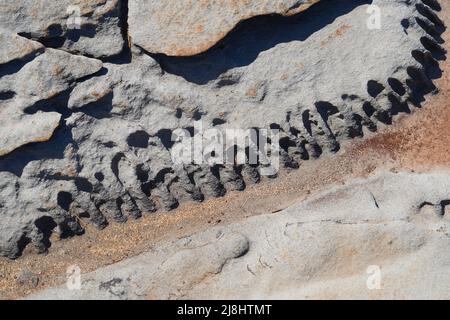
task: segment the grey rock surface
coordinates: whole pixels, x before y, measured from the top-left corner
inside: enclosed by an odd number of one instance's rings
[[[39,112],[33,115],[16,115],[18,114],[11,115],[10,123],[3,125],[0,129],[0,135],[3,139],[0,143],[0,156],[6,155],[18,148],[24,145],[35,142],[41,142],[50,140],[55,130],[59,125],[61,114],[54,112],[49,112],[47,113]],[[3,113],[2,116],[8,115],[7,113]]]
[[[103,67],[100,61],[79,56],[75,56],[58,50],[50,49],[44,49],[39,43],[6,33],[3,33],[2,37],[5,45],[3,53],[2,74],[0,85],[0,92],[8,98],[0,101],[0,118],[2,125],[0,129],[0,156],[6,155],[18,148],[29,143],[47,141],[52,137],[54,130],[58,127],[61,117],[61,113],[55,112],[45,112],[33,109],[40,103],[50,103],[45,101],[57,96],[74,85],[77,80],[97,72]]]
[[[425,174],[397,173],[379,173],[366,180],[349,181],[345,186],[334,187],[278,213],[253,217],[225,227],[215,227],[186,238],[157,245],[150,251],[141,255],[81,276],[81,289],[71,291],[65,286],[47,289],[26,298],[33,299],[323,299],[450,299],[450,257],[448,248],[450,244],[450,218],[449,214],[450,178],[448,171]],[[113,289],[105,284],[114,284]],[[374,275],[380,278],[374,282]]]
[[[100,58],[113,56],[121,53],[124,47],[125,42],[122,35],[121,0],[60,0],[56,1],[48,0],[0,0],[0,27],[8,29],[13,32],[18,33],[28,38],[41,41],[47,46],[62,49],[72,53],[86,55]]]
[[[171,56],[191,56],[205,51],[213,46],[233,29],[239,22],[257,16],[273,14],[288,15],[293,15],[307,9],[307,8],[320,0],[292,0],[270,1],[250,1],[242,0],[234,1],[212,0],[188,1],[168,0],[156,1],[136,0],[129,2],[129,34],[133,43],[152,53],[161,53]]]
[[[29,56],[35,54],[40,51],[43,51],[44,46],[39,43],[27,40],[15,34],[13,34],[5,30],[0,30],[0,41],[3,47],[0,53],[0,65],[10,63],[16,60],[21,60],[25,59]]]
[[[440,45],[444,24],[439,18],[435,1],[344,0],[340,1],[321,1],[304,12],[290,17],[272,16],[259,17],[246,22],[205,53],[190,57],[172,57],[150,54],[133,45],[131,56],[108,62],[71,54],[59,49],[43,48],[30,40],[29,45],[37,46],[27,55],[17,54],[18,41],[10,40],[0,55],[5,63],[0,65],[0,118],[1,124],[0,187],[0,254],[13,258],[19,256],[26,244],[32,243],[42,252],[48,247],[50,234],[55,231],[65,236],[84,232],[79,222],[83,218],[103,229],[111,219],[122,222],[159,209],[174,209],[180,202],[220,196],[231,190],[243,190],[247,185],[261,181],[261,169],[267,165],[190,163],[174,163],[172,153],[182,143],[171,139],[175,130],[184,129],[193,134],[192,141],[207,140],[194,126],[201,121],[204,129],[278,129],[280,133],[279,149],[282,171],[297,168],[303,162],[339,150],[342,141],[367,135],[392,121],[397,115],[412,112],[421,104],[425,95],[435,90],[432,80],[439,76],[439,60],[445,59],[445,51]],[[367,25],[369,3],[377,4],[381,10],[381,29],[370,29]],[[92,16],[99,15],[104,5],[118,2],[100,1]],[[17,129],[22,124],[33,126],[33,130]],[[234,151],[234,141],[226,152]],[[42,30],[38,20],[36,30]],[[8,40],[16,37],[6,34]]]

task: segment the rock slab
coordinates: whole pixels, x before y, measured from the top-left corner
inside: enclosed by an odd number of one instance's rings
[[[64,286],[44,290],[27,298],[32,299],[259,299],[449,299],[450,267],[450,210],[448,206],[450,194],[450,173],[445,171],[426,174],[392,173],[382,172],[366,180],[351,181],[344,186],[334,187],[278,213],[254,217],[225,227],[216,227],[180,240],[159,244],[149,252],[82,276],[81,290],[69,290]]]
[[[0,255],[15,258],[21,254],[26,244],[32,244],[42,253],[48,248],[52,234],[72,235],[82,233],[83,220],[102,229],[111,221],[124,222],[158,210],[172,210],[184,201],[199,201],[224,194],[275,176],[267,177],[260,173],[266,164],[209,163],[212,153],[206,148],[200,163],[175,163],[172,156],[182,142],[171,135],[183,128],[191,135],[186,142],[199,139],[208,146],[205,130],[214,129],[223,134],[229,129],[278,129],[280,140],[272,146],[278,150],[280,170],[293,170],[305,161],[338,151],[342,142],[358,137],[364,137],[393,122],[399,115],[411,113],[421,105],[427,93],[437,91],[432,81],[440,74],[439,62],[447,56],[440,37],[445,28],[436,1],[349,0],[345,1],[320,1],[303,13],[289,17],[280,15],[259,16],[244,23],[221,42],[221,46],[212,48],[200,55],[187,57],[149,55],[147,51],[131,50],[132,58],[104,61],[80,55],[82,51],[70,50],[64,28],[55,34],[64,41],[57,45],[48,39],[55,39],[51,26],[62,26],[67,15],[50,11],[56,8],[65,10],[66,0],[50,5],[48,1],[1,3],[2,22],[12,20],[4,25],[6,45],[0,47],[0,138],[2,151],[0,157]],[[115,10],[118,1],[80,1],[82,16],[98,29],[105,23],[117,30]],[[373,3],[381,8],[381,29],[367,28],[367,8]],[[95,50],[110,44],[110,38],[96,38],[97,31],[87,37]],[[222,147],[227,155],[235,150],[231,136]],[[304,1],[288,3],[284,10],[295,8]],[[130,17],[134,15],[132,6],[139,2],[129,1]],[[82,46],[84,36],[73,42]],[[248,158],[246,146],[240,145],[241,150]],[[200,121],[204,130],[194,130]],[[48,4],[43,8],[35,8],[39,4]],[[218,14],[216,8],[208,15]]]
[[[152,53],[161,53],[171,56],[191,56],[206,51],[227,35],[239,22],[257,16],[273,14],[286,15],[291,15],[301,12],[320,0],[272,0],[266,1],[230,0],[190,0],[186,1],[174,0],[151,1],[145,0],[134,0],[129,2],[129,34],[133,43]]]
[[[7,29],[31,39],[38,40],[50,47],[62,49],[72,53],[101,58],[109,57],[120,54],[124,47],[124,41],[122,33],[122,0],[60,0],[56,1],[48,0],[0,0],[0,27]]]

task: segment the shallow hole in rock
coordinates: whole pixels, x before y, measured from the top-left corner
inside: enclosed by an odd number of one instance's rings
[[[273,123],[271,124],[270,125],[270,129],[273,130],[281,130],[281,128],[279,124]]]
[[[31,243],[31,240],[26,234],[22,235],[17,244],[17,246],[18,252],[14,254],[15,255],[10,257],[12,258],[16,258],[20,256],[24,251],[27,246]]]
[[[57,225],[55,221],[52,217],[46,216],[44,216],[39,218],[35,221],[35,225],[42,234],[42,242],[47,249],[51,246],[50,239],[54,229],[58,226]]]
[[[391,105],[391,113],[392,115],[396,115],[402,113],[411,113],[411,111],[408,106],[407,103],[404,103],[397,98],[393,93],[389,93],[388,96],[388,100],[390,101]]]
[[[216,126],[221,125],[226,123],[226,121],[222,119],[218,118],[214,118],[212,122],[213,126]]]
[[[66,211],[69,211],[71,203],[73,202],[73,198],[71,194],[71,193],[62,191],[64,192],[59,192],[57,196],[57,202],[60,207]]]
[[[143,165],[138,165],[136,168],[136,173],[138,180],[142,183],[144,183],[148,181],[149,177],[149,173],[145,170],[144,171]]]
[[[291,141],[292,140],[288,138],[290,137],[284,137],[279,140],[280,148],[287,152],[288,152],[290,147],[296,147],[296,146],[295,142]]]
[[[9,91],[5,91],[7,92],[0,92],[0,101],[4,100],[8,100],[13,98],[15,96],[15,92]]]
[[[316,103],[315,102],[316,109],[319,113],[324,121],[327,122],[330,115],[332,115],[338,113],[339,111],[337,107],[330,103],[328,102],[320,101]]]
[[[105,178],[103,173],[101,172],[96,172],[94,175],[96,179],[100,182],[102,182],[104,179]]]
[[[167,150],[170,150],[172,147],[174,143],[172,140],[172,130],[168,129],[162,129],[158,131],[157,135],[161,142]]]
[[[102,143],[103,146],[107,148],[113,148],[117,146],[115,142],[110,141],[108,142]]]
[[[193,127],[187,127],[183,128],[183,129],[189,132],[190,137],[194,137],[194,136],[196,132],[195,128]]]
[[[177,107],[176,112],[175,114],[176,118],[180,119],[181,118],[183,113],[182,109],[178,108]]]
[[[370,80],[367,84],[367,91],[371,97],[375,98],[386,88],[382,84],[374,80]]]
[[[405,29],[405,33],[406,31],[410,26],[410,23],[408,19],[403,19],[401,22],[402,27]]]
[[[84,178],[78,178],[75,180],[75,184],[78,190],[81,191],[85,192],[90,193],[92,192],[93,188],[92,184],[86,179]]]
[[[79,215],[78,213],[78,217],[81,219],[90,219],[91,217],[89,213],[87,212],[81,212]]]
[[[127,142],[130,147],[143,148],[147,148],[149,144],[150,135],[144,131],[138,131],[134,133],[133,133],[127,138]]]

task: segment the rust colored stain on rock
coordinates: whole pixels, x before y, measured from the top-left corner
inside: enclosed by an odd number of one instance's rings
[[[134,0],[129,2],[129,34],[133,43],[152,53],[161,53],[171,56],[189,56],[201,53],[209,49],[228,34],[239,22],[257,16],[271,14],[278,14],[288,16],[303,11],[321,0],[269,0],[265,1],[245,0],[167,0],[156,1],[142,0]]]

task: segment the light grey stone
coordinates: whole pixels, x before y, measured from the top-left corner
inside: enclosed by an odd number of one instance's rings
[[[257,16],[273,14],[288,15],[293,15],[307,9],[307,8],[320,0],[246,1],[230,1],[212,0],[190,1],[166,0],[156,1],[136,0],[129,2],[129,34],[133,43],[153,53],[161,53],[171,56],[190,56],[206,51],[227,35],[239,22]]]
[[[2,43],[2,48],[0,52],[0,65],[2,65],[13,62],[12,61],[25,59],[30,56],[44,49],[43,45],[37,42],[27,40],[22,37],[0,29],[0,43]]]
[[[16,99],[23,98],[28,100],[24,103],[29,106],[36,102],[43,100],[48,100],[55,97],[75,84],[75,80],[97,73],[102,67],[102,62],[98,60],[69,54],[59,50],[51,49],[46,49],[44,53],[38,56],[30,62],[20,67],[16,73],[4,75],[1,79],[0,86],[0,92],[13,92]]]
[[[26,111],[33,108],[34,104],[53,98],[73,86],[76,80],[97,72],[103,67],[101,61],[72,55],[59,50],[49,49],[31,58],[30,62],[21,59],[30,55],[43,48],[38,43],[9,34],[3,34],[4,43],[5,45],[1,51],[5,61],[10,68],[17,69],[17,73],[3,74],[0,83],[0,93],[7,93],[11,99],[0,100],[0,156],[6,155],[27,143],[48,141],[59,124],[62,115],[58,112]],[[24,55],[17,54],[21,49]]]
[[[448,247],[450,243],[450,217],[426,210],[427,206],[440,206],[448,201],[450,193],[450,175],[446,170],[427,174],[395,173],[380,172],[366,180],[350,180],[345,186],[333,187],[304,202],[298,203],[278,213],[252,217],[225,227],[215,227],[180,240],[161,243],[148,252],[87,274],[83,274],[81,290],[69,290],[64,286],[47,289],[27,297],[31,299],[274,299],[448,299],[450,276]],[[101,285],[115,280],[120,279],[122,296],[106,294]],[[379,281],[371,281],[379,270]]]
[[[0,156],[3,156],[28,143],[48,141],[52,136],[54,131],[59,125],[61,114],[54,112],[49,112],[47,113],[39,112],[33,115],[22,115],[18,117],[11,117],[9,122],[7,125],[3,125],[0,129]]]
[[[30,239],[41,250],[45,241],[43,229],[81,231],[72,221],[88,213],[93,224],[103,229],[111,219],[122,222],[159,209],[174,209],[180,202],[220,196],[231,190],[242,190],[249,184],[261,181],[261,171],[267,164],[256,166],[244,165],[174,164],[171,153],[180,142],[171,140],[173,131],[183,128],[194,132],[194,124],[201,120],[204,129],[263,129],[276,128],[280,130],[281,171],[296,168],[304,161],[338,151],[342,141],[369,135],[401,114],[414,112],[426,94],[436,90],[432,82],[439,74],[439,60],[445,59],[445,50],[440,46],[443,24],[432,1],[349,0],[345,1],[321,1],[303,13],[291,17],[273,16],[258,17],[242,23],[240,27],[214,47],[200,55],[189,57],[172,57],[151,54],[134,46],[131,56],[104,64],[97,60],[73,55],[59,50],[49,49],[28,62],[17,64],[0,78],[1,112],[12,110],[21,116],[43,116],[47,113],[61,113],[60,127],[46,143],[26,145],[0,158],[0,172],[18,188],[10,189],[7,182],[0,191],[0,214],[4,220],[0,254],[14,257],[20,253],[21,238]],[[367,28],[369,2],[381,8],[381,29]],[[47,223],[39,229],[33,222],[44,217]],[[4,200],[11,192],[20,200],[15,202]]]
[[[60,0],[56,1],[48,0],[18,0],[14,1],[0,0],[0,27],[8,29],[13,32],[18,33],[32,39],[41,41],[48,46],[65,50],[74,53],[101,58],[114,56],[120,54],[124,47],[124,41],[121,29],[121,0]]]

